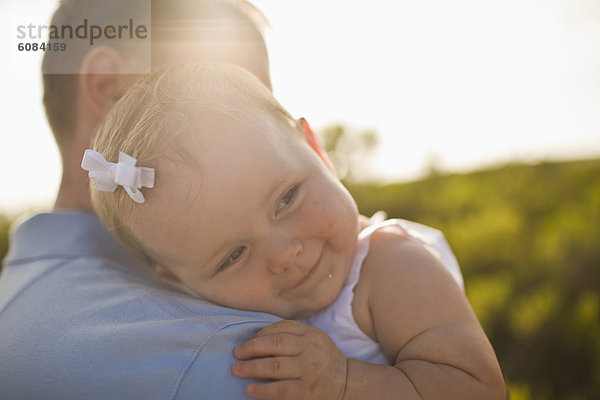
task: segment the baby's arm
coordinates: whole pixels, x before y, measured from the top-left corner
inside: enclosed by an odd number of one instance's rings
[[[269,399],[338,398],[349,399],[505,399],[504,382],[493,351],[466,299],[451,276],[428,251],[415,241],[400,238],[396,232],[377,231],[371,238],[371,250],[362,270],[360,280],[356,288],[355,302],[364,302],[358,323],[364,331],[380,343],[393,366],[376,365],[353,359],[346,359],[329,337],[319,330],[293,321],[281,321],[263,329],[257,336],[236,348],[236,357],[243,361],[234,365],[234,374],[239,377],[271,378],[274,382],[249,385],[253,397]]]
[[[356,398],[390,398],[394,394],[399,398],[444,399],[505,399],[504,382],[494,353],[467,300],[450,275],[438,261],[418,243],[412,240],[398,238],[397,232],[378,231],[372,235],[371,250],[364,264],[357,290],[362,292],[360,298],[366,299],[370,316],[365,331],[375,336],[394,367],[377,366],[350,359],[348,365],[347,393]]]

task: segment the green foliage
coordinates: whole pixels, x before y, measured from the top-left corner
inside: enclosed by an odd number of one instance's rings
[[[363,214],[370,215],[378,210],[386,210],[390,216],[413,220],[436,227],[445,233],[462,267],[468,297],[496,351],[513,399],[600,399],[600,160],[565,163],[544,163],[536,165],[511,165],[465,174],[442,175],[438,173],[420,181],[386,186],[348,184]]]
[[[362,130],[346,126],[342,124],[335,124],[323,129],[319,134],[320,139],[329,159],[332,163],[336,172],[337,176],[348,181],[355,181],[364,176],[365,164],[368,164],[368,156],[378,145],[379,140],[377,132],[373,130]]]
[[[12,219],[5,215],[0,214],[0,261],[4,258],[8,250],[8,234],[10,226]],[[0,272],[2,268],[2,263],[0,263]]]

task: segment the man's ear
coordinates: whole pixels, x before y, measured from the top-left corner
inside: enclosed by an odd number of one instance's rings
[[[310,127],[308,123],[305,118],[300,118],[298,121],[304,132],[306,140],[310,147],[314,150],[324,163],[327,168],[335,175],[335,171],[331,163],[327,157],[316,136]]]
[[[112,48],[104,46],[98,46],[88,52],[82,62],[79,78],[80,90],[82,96],[82,100],[86,103],[90,111],[99,119],[103,119],[115,102],[119,99],[134,80],[132,75],[126,75],[128,66],[127,62]]]

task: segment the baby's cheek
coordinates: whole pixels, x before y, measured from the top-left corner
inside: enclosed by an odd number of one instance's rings
[[[347,197],[342,193],[333,191],[317,199],[315,199],[311,207],[313,211],[312,219],[314,224],[324,233],[343,241],[347,241],[349,237],[356,237],[358,230],[358,213],[352,200]]]
[[[325,196],[320,196],[318,197],[314,197],[307,206],[307,213],[313,227],[318,227],[318,229],[324,232],[328,232],[336,226],[336,216],[335,203],[332,198],[328,198]]]

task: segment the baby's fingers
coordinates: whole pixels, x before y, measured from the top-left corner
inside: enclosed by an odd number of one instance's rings
[[[245,360],[258,357],[275,356],[295,356],[300,354],[303,350],[300,341],[300,337],[294,334],[286,333],[277,334],[262,336],[257,336],[244,343],[237,346],[234,350],[235,357],[240,360]]]
[[[244,361],[239,361],[234,363],[232,370],[233,374],[239,378],[275,379],[279,380],[284,379],[295,379],[300,378],[303,374],[298,362],[294,359],[289,357],[269,357]]]
[[[285,380],[281,381],[278,381],[266,383],[253,383],[248,385],[245,392],[251,397],[259,399],[272,400],[286,400],[310,398],[308,393],[305,393],[306,389],[300,380]]]

